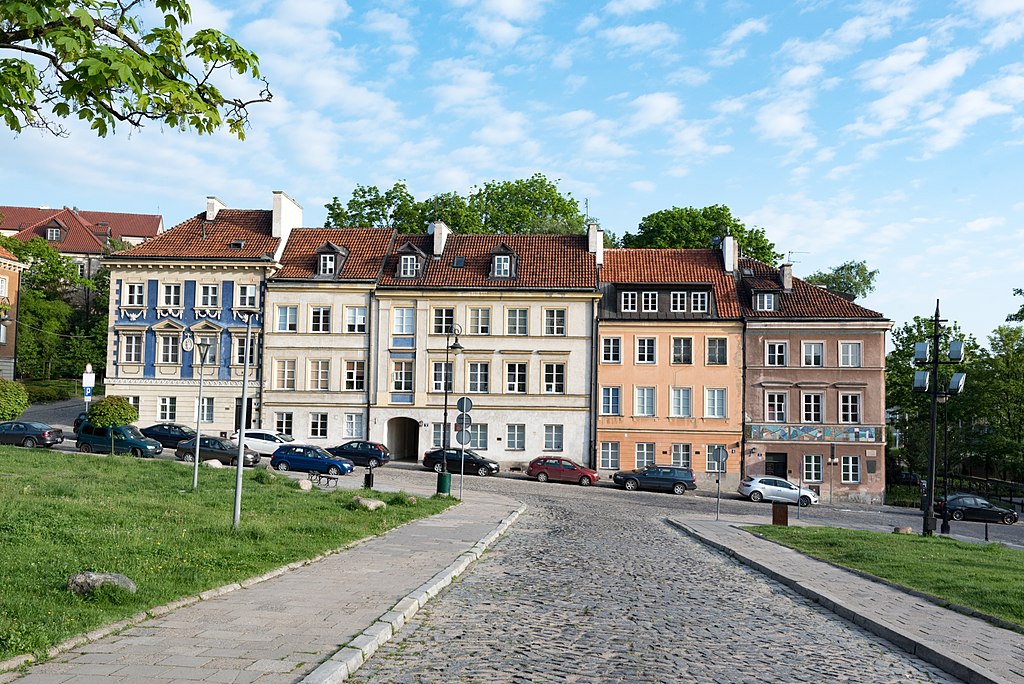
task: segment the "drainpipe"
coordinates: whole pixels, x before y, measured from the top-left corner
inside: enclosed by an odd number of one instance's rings
[[[377,387],[377,351],[379,346],[374,335],[375,326],[373,324],[375,317],[379,317],[379,303],[376,299],[375,293],[372,289],[368,294],[367,311],[367,374],[366,391],[365,412],[366,428],[364,437],[368,442],[370,438],[370,426],[371,410]],[[381,439],[380,443],[385,443],[385,439]]]
[[[266,300],[267,296],[267,273],[268,267],[264,265],[261,283],[260,302],[261,322],[257,357],[258,361],[256,368],[256,378],[258,390],[257,399],[259,405],[259,409],[256,413],[256,418],[259,424],[255,427],[263,428],[263,422],[262,418],[264,411],[263,399],[264,389],[262,379],[262,373],[264,362],[265,335],[267,327]],[[243,382],[247,382],[247,378],[243,378]]]
[[[598,301],[591,301],[592,310],[591,359],[591,384],[589,401],[590,433],[591,437],[590,441],[589,460],[588,466],[596,470],[599,464],[599,458],[597,453],[598,443],[597,420],[598,395],[599,391],[598,374],[599,366],[598,362],[600,347],[599,330]]]
[[[747,320],[745,316],[741,318],[741,346],[743,363],[742,364],[741,383],[741,424],[740,457],[739,462],[740,470],[738,474],[739,480],[742,480],[746,471],[746,459],[747,455],[746,444],[746,432],[747,422],[745,418],[746,414],[747,378],[748,359],[747,358]]]

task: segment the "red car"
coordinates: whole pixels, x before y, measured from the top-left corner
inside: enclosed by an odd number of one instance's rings
[[[551,481],[577,483],[583,486],[588,486],[597,482],[599,478],[597,471],[585,467],[568,459],[557,457],[539,457],[530,462],[526,472],[527,476],[536,479],[540,482],[546,482]]]

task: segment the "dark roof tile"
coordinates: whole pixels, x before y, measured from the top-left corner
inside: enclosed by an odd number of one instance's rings
[[[318,263],[317,251],[327,242],[347,249],[349,254],[345,261],[339,279],[348,280],[374,280],[379,274],[395,234],[394,230],[381,228],[302,228],[291,231],[281,258],[282,268],[274,275],[274,279],[309,279],[315,276]]]
[[[273,254],[279,242],[278,238],[271,237],[272,225],[272,212],[268,210],[221,209],[212,222],[207,222],[205,212],[199,214],[137,246],[116,253],[112,258],[126,258],[185,259],[190,258],[213,259],[257,259],[266,254]],[[241,247],[231,246],[239,242]]]

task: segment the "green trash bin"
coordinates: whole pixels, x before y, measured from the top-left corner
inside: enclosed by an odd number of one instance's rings
[[[444,472],[438,473],[437,480],[437,495],[450,495],[451,485],[451,472]]]

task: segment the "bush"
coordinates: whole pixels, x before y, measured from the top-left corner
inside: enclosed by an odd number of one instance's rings
[[[4,379],[0,379],[0,420],[13,420],[17,418],[22,414],[29,404],[28,394],[23,384],[17,382]]]

